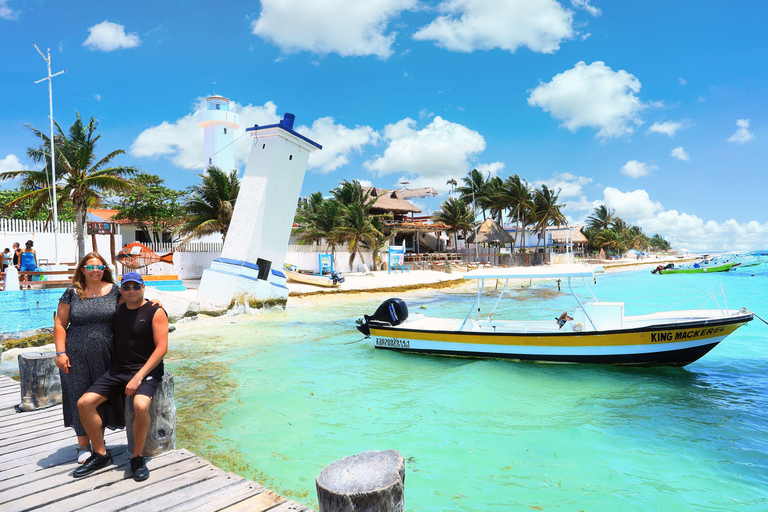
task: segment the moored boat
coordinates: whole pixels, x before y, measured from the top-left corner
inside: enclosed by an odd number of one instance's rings
[[[477,280],[478,293],[465,319],[436,318],[418,314],[409,315],[406,303],[399,299],[390,299],[381,304],[373,316],[365,315],[358,323],[358,330],[374,340],[374,347],[399,351],[452,356],[500,358],[541,362],[580,363],[649,366],[684,366],[702,357],[730,334],[753,319],[753,313],[743,308],[739,310],[718,309],[706,310],[667,311],[631,316],[625,315],[624,302],[601,302],[591,291],[585,280],[603,272],[602,267],[586,267],[582,265],[562,265],[553,267],[534,267],[470,271],[463,278]],[[572,317],[567,313],[554,320],[505,320],[494,317],[494,313],[509,284],[509,279],[565,279],[577,305]],[[486,280],[505,280],[505,286],[490,313],[485,318],[469,318],[479,305]],[[581,278],[594,300],[584,302],[574,293],[571,286],[573,278]]]
[[[283,266],[283,271],[288,279],[298,282],[327,287],[337,287],[344,282],[344,278],[339,271],[333,271],[328,274],[324,274],[314,273],[313,271],[300,269],[294,265],[287,263]]]
[[[721,262],[711,262],[708,260],[701,261],[690,264],[676,265],[672,263],[665,265],[659,265],[651,271],[654,274],[693,274],[704,273],[723,272],[731,270],[735,266],[740,265],[735,261]]]

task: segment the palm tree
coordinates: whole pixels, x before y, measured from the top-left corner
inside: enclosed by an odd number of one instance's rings
[[[455,243],[454,248],[458,248],[458,241],[457,236],[458,232],[465,232],[473,228],[475,221],[473,213],[465,201],[457,198],[450,197],[442,203],[440,209],[432,215],[433,220],[444,224],[451,227],[446,231],[450,234],[453,233]]]
[[[340,226],[336,228],[335,232],[341,240],[348,242],[350,251],[349,266],[352,267],[356,255],[359,257],[364,267],[366,266],[361,249],[364,245],[370,247],[378,244],[377,239],[383,235],[376,226],[374,222],[375,217],[369,214],[371,202],[366,205],[354,204],[344,207]]]
[[[587,218],[587,223],[588,227],[602,230],[610,228],[615,216],[615,210],[611,209],[609,210],[605,205],[601,205],[595,208],[593,215]]]
[[[451,189],[449,192],[449,196],[453,194],[458,183],[457,183],[456,179],[452,178],[448,180],[447,179],[446,185],[451,185]]]
[[[584,227],[580,230],[587,240],[587,246],[589,251],[596,251],[596,249],[599,249],[599,245],[597,239],[601,231],[595,228]]]
[[[518,175],[512,175],[505,181],[505,185],[503,189],[507,206],[510,212],[510,217],[515,217],[515,236],[513,237],[512,248],[513,253],[517,242],[517,234],[522,232],[521,244],[525,242],[524,234],[527,226],[533,217],[534,209],[534,203],[531,188],[525,179],[521,179]]]
[[[302,204],[298,209],[296,215],[296,221],[303,226],[298,227],[300,243],[321,242],[325,240],[335,261],[335,249],[338,242],[338,236],[337,229],[340,225],[343,212],[343,205],[334,199],[323,199],[321,191],[312,194],[306,204]]]
[[[559,198],[560,188],[556,193],[545,185],[542,185],[541,189],[536,189],[534,197],[534,208],[536,219],[535,229],[541,232],[541,236],[537,242],[537,249],[541,239],[545,239],[545,250],[546,248],[546,226],[551,225],[559,227],[563,224],[567,224],[567,220],[560,210],[567,204],[556,204]]]
[[[597,236],[595,240],[598,246],[603,249],[616,249],[619,247],[620,241],[618,234],[612,229],[608,228],[601,231]]]
[[[100,160],[96,161],[96,146],[101,136],[95,134],[99,123],[93,116],[86,125],[78,112],[76,119],[66,134],[58,123],[54,123],[57,132],[54,136],[57,175],[56,185],[50,183],[51,169],[50,138],[30,125],[26,125],[41,142],[38,148],[31,147],[27,149],[27,156],[36,163],[44,162],[45,166],[41,171],[29,170],[7,171],[0,174],[0,180],[19,178],[21,187],[32,191],[21,196],[7,205],[11,207],[21,201],[32,200],[31,214],[37,213],[42,209],[51,207],[51,200],[55,195],[58,206],[70,201],[75,212],[78,253],[78,261],[85,255],[84,227],[87,207],[100,205],[103,192],[118,192],[129,190],[132,184],[129,178],[139,173],[137,168],[130,166],[109,166],[112,160],[126,151],[121,149],[110,152]]]
[[[479,204],[483,214],[483,220],[486,219],[485,209],[489,199],[487,194],[488,190],[488,182],[483,173],[475,169],[468,173],[466,177],[462,178],[464,185],[456,188],[456,191],[460,193],[460,198],[468,204],[472,204],[473,208]]]
[[[216,166],[209,166],[204,175],[199,175],[202,179],[202,183],[188,187],[187,192],[188,198],[184,206],[188,218],[181,228],[181,232],[188,235],[185,241],[193,238],[215,233],[222,233],[222,241],[225,241],[232,217],[240,185],[236,170],[232,170],[229,175]]]

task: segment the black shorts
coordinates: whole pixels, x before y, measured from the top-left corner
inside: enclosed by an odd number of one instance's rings
[[[88,391],[106,397],[118,394],[124,394],[126,386],[135,375],[136,371],[112,367],[104,374],[90,387]],[[136,394],[140,394],[152,398],[162,378],[155,369],[148,376],[144,378],[137,390]]]

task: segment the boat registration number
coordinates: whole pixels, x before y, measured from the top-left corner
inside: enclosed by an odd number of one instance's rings
[[[381,338],[377,337],[375,340],[375,345],[378,347],[401,348],[401,349],[405,348],[406,349],[410,347],[409,341],[395,338]]]

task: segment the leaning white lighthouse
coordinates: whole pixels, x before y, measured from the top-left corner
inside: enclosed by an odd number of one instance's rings
[[[207,110],[198,112],[197,116],[198,124],[204,131],[204,164],[206,168],[211,165],[217,166],[223,171],[227,173],[235,168],[233,140],[234,130],[239,127],[239,116],[230,110],[230,100],[224,97],[215,95],[207,98]]]

